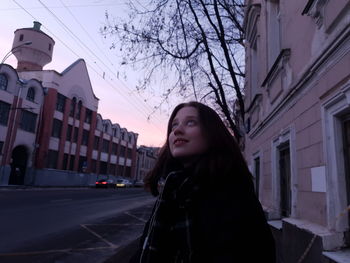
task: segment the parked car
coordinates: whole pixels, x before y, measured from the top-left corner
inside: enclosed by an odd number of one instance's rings
[[[116,188],[116,186],[115,182],[111,179],[101,179],[97,181],[96,182],[96,188]]]
[[[129,180],[125,179],[118,179],[116,182],[116,186],[121,188],[125,188],[132,187],[132,183]]]

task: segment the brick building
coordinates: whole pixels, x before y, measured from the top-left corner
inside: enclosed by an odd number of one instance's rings
[[[110,120],[103,119],[101,115],[97,113],[99,100],[94,94],[84,59],[79,59],[59,74],[54,70],[43,70],[43,66],[51,61],[55,42],[52,38],[40,30],[40,23],[34,22],[34,28],[24,28],[16,30],[12,50],[18,61],[17,70],[6,64],[1,64],[0,71],[0,147],[1,153],[0,184],[61,185],[93,185],[98,176],[135,178],[136,166],[136,149],[138,134],[131,132]]]

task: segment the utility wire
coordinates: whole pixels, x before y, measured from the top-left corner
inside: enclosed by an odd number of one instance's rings
[[[93,39],[92,37],[84,27],[79,21],[76,17],[71,11],[67,5],[61,0],[59,0],[60,2],[73,18],[75,21],[85,33],[91,41],[92,42],[93,42],[95,46],[104,56],[110,63],[113,67],[114,66],[112,61],[110,60],[96,43]]]
[[[84,7],[100,7],[107,6],[105,7],[112,6],[121,6],[126,4],[124,3],[112,3],[108,4],[89,4],[83,5],[85,4],[77,5],[67,5],[67,7],[79,8]],[[21,7],[16,7],[12,8],[0,8],[0,11],[8,11],[22,9]],[[44,7],[27,7],[27,9],[31,10],[36,9],[41,9]],[[64,7],[60,6],[50,6],[50,8],[56,9],[60,9]]]
[[[88,32],[85,28],[79,21],[66,4],[61,0],[59,0],[61,3],[73,18],[75,21],[85,33],[87,35],[91,42],[93,42],[95,46],[103,55],[106,59],[110,62],[111,66],[114,66],[113,62],[111,61],[110,60],[103,50],[97,45],[93,38]],[[131,92],[132,92],[128,86],[121,80],[117,77],[117,80],[127,89]],[[151,115],[154,113],[154,109],[149,109],[153,113],[149,114]],[[144,102],[146,100],[143,96],[142,98]],[[113,73],[109,68],[108,69]],[[141,96],[140,93],[139,95]]]
[[[76,36],[65,24],[62,20],[58,17],[40,0],[38,0],[39,3],[43,5],[48,12],[62,25],[65,30],[69,33],[84,47],[96,58],[113,74],[115,74],[114,73],[98,56],[77,37]],[[139,104],[139,106],[143,106],[145,111],[153,110],[151,109],[147,109],[143,102]],[[132,90],[123,83],[122,83],[125,88],[132,92]],[[96,65],[102,70],[100,71],[105,71],[97,64]],[[105,74],[104,72],[102,78],[105,79]],[[133,103],[131,101],[131,104],[137,105],[133,104],[137,102],[136,101]],[[148,121],[150,116],[150,115],[147,116]],[[120,91],[117,89],[116,89],[116,90]]]
[[[114,72],[101,60],[99,56],[98,56],[83,42],[69,29],[62,20],[58,17],[40,0],[37,1],[56,19],[68,33],[70,33],[78,42],[76,43],[79,43],[86,49],[106,67],[112,74],[113,76],[114,74]],[[149,107],[146,103],[146,105],[142,102],[139,105],[144,107],[144,110],[149,111],[153,109],[147,109],[147,107],[145,106],[147,105]],[[123,86],[131,92],[133,91],[123,83]],[[102,71],[104,71],[100,66],[96,64]],[[105,79],[105,74],[101,77]],[[147,119],[149,119],[149,116],[147,116]]]
[[[112,84],[107,81],[103,77],[100,73],[98,73],[96,69],[88,63],[86,63],[95,73],[103,79],[122,96],[131,104],[134,105],[134,103],[130,102],[129,98],[122,94],[119,89],[118,89]],[[75,55],[78,57],[76,58],[80,58],[80,56],[73,50],[63,41],[57,36],[52,32],[51,33],[50,29],[43,25],[44,28],[56,39],[60,42],[69,50]],[[38,19],[34,17],[34,16],[15,0],[12,1],[15,3],[24,11],[36,21],[38,21]],[[141,113],[141,114],[146,117],[149,122],[150,120],[149,116],[145,115],[144,115],[144,111],[141,110],[137,107],[134,108]],[[154,127],[161,131],[161,129],[157,126],[154,123],[150,122]]]

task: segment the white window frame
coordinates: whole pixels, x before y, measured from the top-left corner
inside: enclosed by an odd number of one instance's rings
[[[347,202],[345,178],[346,174],[344,163],[344,156],[342,150],[343,146],[342,127],[342,122],[341,117],[344,113],[348,113],[350,109],[350,81],[348,81],[341,89],[339,93],[327,101],[322,105],[323,125],[324,147],[326,167],[326,187],[327,191],[326,195],[327,205],[327,215],[328,229],[339,232],[345,231],[349,226],[348,217],[342,215],[348,205]]]
[[[268,69],[271,69],[272,66],[276,60],[281,50],[281,37],[280,8],[280,2],[278,1],[266,1],[267,9],[267,24],[268,44],[269,42],[268,49],[268,57],[267,61],[268,65]]]
[[[256,174],[255,159],[258,158],[259,158],[260,163],[259,170],[259,190],[258,188],[259,195],[262,193],[262,189],[263,179],[262,181],[263,176],[262,171],[263,171],[262,167],[263,161],[262,157],[262,153],[259,149],[259,151],[255,153],[252,155],[252,159],[251,164],[252,164],[252,168],[251,168],[254,179],[254,184],[256,187]],[[258,196],[258,197],[260,200],[259,196]]]
[[[291,126],[281,131],[279,135],[274,138],[272,142],[271,152],[272,156],[271,162],[272,168],[272,185],[273,207],[273,211],[271,215],[269,215],[270,219],[281,219],[280,202],[281,201],[280,194],[280,185],[279,162],[279,147],[285,143],[289,143],[290,154],[291,178],[291,212],[290,217],[296,217],[297,197],[298,190],[297,187],[297,168],[296,163],[295,134],[295,130],[294,126]]]

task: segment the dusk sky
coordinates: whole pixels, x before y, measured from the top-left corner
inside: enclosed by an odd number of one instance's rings
[[[152,113],[161,100],[156,84],[152,92],[137,93],[135,87],[142,72],[129,69],[124,79],[122,72],[120,54],[115,50],[110,50],[111,39],[103,39],[98,30],[103,26],[105,19],[105,11],[120,17],[125,16],[127,12],[124,0],[12,0],[1,0],[0,15],[1,32],[0,37],[0,59],[4,58],[5,54],[11,50],[14,33],[15,29],[33,27],[33,21],[39,21],[42,25],[41,30],[51,36],[55,41],[53,57],[52,62],[45,66],[44,69],[52,69],[60,73],[66,68],[81,57],[86,61],[94,93],[100,99],[98,111],[104,119],[109,119],[114,123],[118,123],[129,131],[139,133],[138,145],[161,146],[165,140],[166,124],[169,112],[175,105],[163,104],[161,109]],[[12,55],[4,62],[16,68],[16,58]]]

